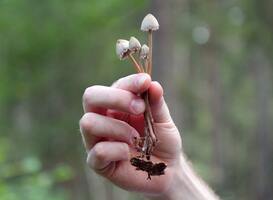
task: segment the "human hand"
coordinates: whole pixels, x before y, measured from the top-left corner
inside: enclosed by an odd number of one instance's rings
[[[99,86],[92,86],[86,89],[83,96],[83,107],[85,113],[80,121],[80,127],[87,153],[87,164],[99,174],[105,177],[115,184],[127,190],[139,192],[149,195],[159,195],[167,192],[173,184],[174,177],[177,171],[181,171],[180,163],[182,155],[182,147],[180,134],[172,120],[167,106],[163,97],[163,90],[159,83],[152,81],[148,74],[140,73],[142,74],[134,74],[120,79],[114,83],[111,87]],[[155,131],[158,141],[151,158],[154,163],[163,162],[167,164],[165,175],[159,176],[153,176],[151,180],[147,180],[147,174],[142,171],[136,171],[129,161],[130,157],[138,154],[133,145],[134,137],[140,137],[144,135],[144,122],[143,113],[145,110],[145,105],[144,100],[137,95],[148,90],[151,109],[154,120],[154,125]]]

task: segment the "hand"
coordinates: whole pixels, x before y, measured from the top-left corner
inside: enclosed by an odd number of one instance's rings
[[[172,186],[172,182],[176,172],[181,170],[180,161],[182,153],[181,137],[175,125],[172,120],[167,106],[163,97],[163,90],[159,83],[152,81],[149,75],[144,73],[140,74],[134,74],[120,79],[114,83],[111,87],[99,86],[92,86],[86,89],[83,96],[83,107],[85,113],[80,121],[80,127],[87,153],[87,164],[99,174],[105,177],[115,184],[127,190],[140,192],[149,195],[159,195],[167,192]],[[130,157],[134,156],[138,154],[135,149],[133,143],[134,137],[139,137],[144,135],[144,124],[143,113],[145,110],[145,103],[138,95],[148,90],[154,123],[155,132],[159,142],[153,152],[152,162],[163,162],[167,164],[165,175],[159,176],[152,176],[152,180],[147,180],[147,173],[140,171],[136,171],[129,161]]]

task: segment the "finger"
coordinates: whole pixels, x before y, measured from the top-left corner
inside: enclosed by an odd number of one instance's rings
[[[154,122],[157,123],[167,123],[172,121],[172,119],[167,105],[164,99],[163,94],[163,89],[161,85],[158,82],[154,81],[153,81],[149,89],[149,97],[151,109],[153,116]]]
[[[85,112],[95,112],[94,109],[101,108],[113,109],[133,114],[140,114],[144,112],[145,108],[145,105],[144,100],[130,92],[121,89],[102,86],[93,86],[86,89],[84,94],[83,97],[83,105]]]
[[[143,114],[139,115],[129,115],[131,114],[119,112],[115,110],[109,110],[111,109],[107,110],[107,116],[123,121],[127,123],[131,126],[135,128],[141,137],[142,135],[143,137],[144,129],[144,116]]]
[[[111,168],[110,167],[111,163],[124,160],[128,160],[130,155],[129,150],[129,146],[125,143],[119,142],[115,142],[103,141],[105,142],[100,142],[95,145],[89,152],[88,154],[87,161],[88,165],[97,172],[100,173],[107,173],[107,170]]]
[[[87,113],[81,118],[80,123],[80,129],[82,134],[83,140],[85,146],[87,151],[91,149],[96,143],[103,139],[111,139],[128,143],[129,144],[133,144],[134,137],[139,137],[139,135],[137,131],[132,127],[126,123],[122,121],[107,117],[94,113]]]
[[[129,91],[135,93],[141,93],[147,90],[149,87],[151,83],[151,77],[146,73],[138,73],[140,74],[135,74],[124,77],[115,82],[112,86],[112,87],[121,89]]]

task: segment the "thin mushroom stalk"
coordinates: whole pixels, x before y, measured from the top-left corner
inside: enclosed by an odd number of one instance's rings
[[[139,73],[143,73],[144,71],[140,64],[138,63],[132,54],[133,53],[129,53],[128,55],[131,60],[133,63],[135,67],[137,72]]]
[[[152,49],[153,51],[152,44],[153,46],[152,41],[153,39],[152,34],[152,30],[149,30],[148,33],[148,42],[149,52],[148,67],[148,74],[152,75]]]
[[[141,152],[145,154],[147,159],[150,159],[150,155],[151,155],[153,150],[156,145],[157,140],[154,127],[154,123],[152,115],[152,113],[149,101],[149,94],[147,90],[143,95],[144,101],[145,99],[146,109],[144,115],[146,128],[145,131],[145,140],[144,144],[148,145],[144,147],[145,152]],[[148,49],[149,47],[148,55],[147,60],[148,58],[148,65],[149,66],[145,67],[147,73],[151,76],[152,76],[152,48],[153,50],[152,44],[153,46],[152,39],[152,32],[158,30],[159,28],[159,24],[157,20],[152,14],[147,14],[144,18],[141,24],[141,30],[145,32],[148,32]]]

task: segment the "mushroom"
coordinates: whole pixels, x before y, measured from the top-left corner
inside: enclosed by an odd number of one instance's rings
[[[152,14],[149,14],[145,16],[141,24],[141,30],[147,32],[148,32],[148,45],[149,49],[148,64],[148,69],[147,73],[151,75],[152,71],[152,32],[158,30],[159,28],[159,24],[157,20]]]
[[[116,43],[116,53],[118,57],[122,60],[127,58],[128,56],[131,59],[135,67],[138,72],[143,72],[142,68],[139,65],[132,55],[130,50],[129,47],[129,41],[127,40],[122,39],[118,39]]]
[[[159,29],[159,24],[156,18],[151,14],[147,14],[144,18],[141,25],[141,30],[146,32],[147,31],[151,31],[149,30],[155,31]]]
[[[149,51],[149,47],[145,44],[141,47],[140,54],[140,58],[143,59],[147,59],[148,57]]]
[[[118,39],[116,43],[116,53],[117,55],[121,60],[126,58],[128,56],[129,52],[129,41],[122,39]]]
[[[148,70],[148,64],[147,60],[148,62],[149,52],[149,47],[145,44],[141,47],[140,54],[140,59],[144,60],[145,71],[147,72]]]
[[[134,37],[131,37],[129,41],[129,48],[131,52],[137,52],[141,49],[141,45],[138,39]]]

